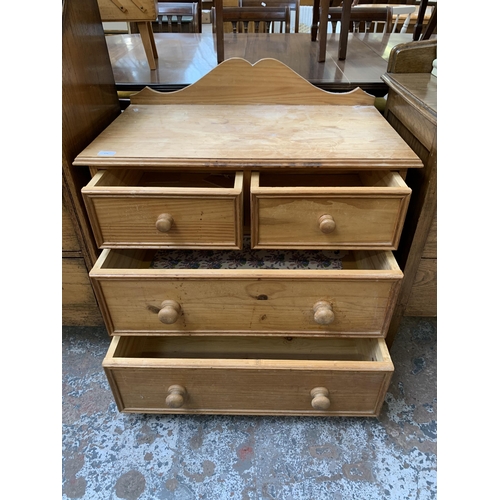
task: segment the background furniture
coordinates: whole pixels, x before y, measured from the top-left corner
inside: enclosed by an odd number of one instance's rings
[[[411,21],[411,16],[417,8],[413,5],[395,4],[368,3],[360,2],[351,11],[351,24],[348,31],[357,32],[369,32],[394,33],[398,32],[403,33],[407,32],[409,26]],[[329,21],[334,24],[332,32],[340,32],[338,27],[341,16],[341,7],[329,7]],[[384,18],[384,9],[386,9],[386,18]],[[367,21],[370,24],[366,25]]]
[[[405,181],[412,189],[412,193],[407,220],[396,257],[405,274],[400,295],[388,336],[389,346],[396,334],[402,315],[427,316],[437,316],[437,115],[437,78],[432,75],[433,62],[437,56],[437,40],[411,42],[394,47],[391,53],[386,74],[381,78],[387,83],[389,90],[385,113],[387,120],[423,161],[424,168],[409,171]]]
[[[184,0],[172,1],[168,0],[158,2],[157,13],[157,19],[151,23],[153,33],[175,32],[180,33],[202,33],[202,0]],[[139,33],[137,23],[130,22],[130,33]]]
[[[299,33],[300,15],[300,0],[239,0],[239,5],[242,7],[287,7],[287,5],[290,10],[290,15],[294,14],[294,33]],[[275,32],[272,29],[271,32]]]
[[[138,27],[148,63],[151,70],[155,70],[158,56],[151,23],[157,19],[157,0],[98,0],[101,21],[106,22],[124,21],[129,22],[136,22]]]
[[[233,33],[248,33],[250,23],[252,23],[253,31],[257,33],[261,32],[269,34],[276,23],[280,26],[279,33],[290,33],[290,10],[288,5],[280,7],[259,7],[255,6],[251,7],[223,7],[219,13],[215,13],[215,9],[213,9],[213,15],[214,25],[218,23],[231,23]],[[212,30],[216,32],[215,25]]]
[[[237,33],[240,25],[247,26],[242,29],[246,34],[249,22],[262,24],[267,32],[270,24],[278,23],[281,25],[280,32],[290,33],[290,9],[286,1],[280,6],[259,6],[247,7],[229,6],[225,7],[222,0],[214,0],[214,5],[212,11],[213,30],[215,34],[216,42],[216,47],[217,63],[221,63],[225,59],[224,48],[224,22],[231,22],[233,33]]]
[[[160,28],[160,32],[163,22],[163,17],[167,17],[167,25],[172,26],[172,19],[175,15],[177,23],[177,32],[181,32],[182,21],[184,17],[192,17],[191,27],[190,31],[194,33],[201,33],[202,29],[202,0],[192,1],[188,1],[183,0],[174,2],[166,1],[158,2],[158,17],[157,22]]]
[[[328,18],[328,13],[330,5],[330,0],[314,0],[313,7],[313,14],[311,30],[311,40],[315,41],[319,36],[318,62],[324,62],[326,53],[327,30]],[[347,41],[349,29],[351,10],[353,0],[345,0],[342,2],[341,23],[341,30],[339,39],[338,60],[345,60],[347,51]]]
[[[437,26],[437,0],[433,1],[425,0],[420,0],[420,5],[418,13],[417,18],[413,33],[413,41],[422,40],[428,40],[435,30]],[[422,32],[425,14],[428,6],[432,7],[432,12],[425,29],[425,30],[422,36]]]
[[[87,274],[99,254],[82,200],[81,188],[89,182],[90,174],[84,170],[71,167],[75,156],[121,113],[98,7],[97,0],[81,0],[77,2],[65,0],[62,5],[62,196],[62,321],[64,325],[88,326],[101,325],[103,321]]]
[[[383,23],[383,34],[392,32],[393,14],[393,9],[389,6],[380,7],[372,6],[366,6],[357,6],[352,8],[350,18],[348,30],[351,32],[376,32],[378,23]],[[342,7],[330,7],[328,10],[328,20],[332,23],[333,29],[335,33],[335,25],[342,20]]]

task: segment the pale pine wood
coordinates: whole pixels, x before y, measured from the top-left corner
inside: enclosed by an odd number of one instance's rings
[[[160,310],[158,313],[158,318],[162,323],[169,324],[173,324],[179,319],[179,315],[181,311],[181,308],[177,301],[167,300],[160,303]]]
[[[276,167],[301,168],[312,166],[337,169],[401,169],[421,166],[421,162],[409,147],[391,128],[373,105],[373,98],[360,90],[338,96],[318,89],[278,61],[265,59],[253,66],[241,59],[232,59],[222,64],[194,84],[178,92],[162,93],[145,89],[132,99],[133,104],[124,111],[121,116],[76,158],[74,164],[92,167],[118,168],[235,168],[239,169]],[[371,141],[365,141],[368,133]]]
[[[256,172],[252,173],[251,189],[252,211],[252,247],[257,248],[301,248],[396,249],[398,244],[407,210],[411,192],[397,172],[365,172],[361,174],[339,175],[292,175],[288,181],[286,174],[268,176],[263,187],[259,181],[262,173]],[[322,230],[327,223],[328,230]],[[293,187],[293,182],[299,185]]]
[[[378,415],[393,369],[383,338],[387,331],[403,275],[392,253],[373,249],[397,247],[410,192],[400,175],[390,170],[402,170],[423,165],[412,150],[387,124],[364,94],[333,96],[314,88],[274,60],[254,65],[234,60],[178,94],[162,95],[146,90],[138,98],[152,99],[150,104],[134,103],[78,157],[74,164],[109,170],[97,173],[84,191],[90,219],[103,247],[118,247],[104,250],[90,274],[109,334],[116,338],[103,365],[120,410],[131,412],[326,415]],[[231,229],[236,241],[241,242],[243,207],[250,195],[277,199],[279,204],[313,203],[325,206],[333,196],[352,209],[353,235],[365,228],[368,240],[355,243],[361,249],[344,258],[342,270],[188,269],[153,269],[148,266],[160,244],[145,234],[147,224],[163,238],[171,238],[186,212],[193,224],[187,237],[165,248],[194,247],[205,232],[198,219],[210,211],[214,221],[200,247],[220,242],[224,220],[217,202],[231,200],[230,216],[240,221]],[[335,215],[300,205],[293,218],[296,224],[312,214],[317,234],[336,235],[345,223]],[[289,248],[315,240],[302,234],[282,247]],[[233,179],[229,185],[207,178],[217,175]],[[265,219],[253,203],[251,221]],[[280,220],[267,225],[279,235]],[[344,233],[337,242],[340,246],[347,241]],[[315,176],[302,175],[316,167]],[[280,212],[273,206],[269,218]],[[260,185],[260,174],[268,180]],[[294,185],[299,177],[306,183]]]
[[[147,175],[140,171],[100,171],[82,192],[96,240],[100,248],[142,247],[149,248],[230,248],[237,249],[242,247],[243,172],[224,177],[206,174],[177,175],[168,173]]]
[[[354,169],[358,170],[418,168],[423,164],[409,147],[392,129],[375,107],[366,106],[282,105],[172,105],[167,106],[157,105],[130,106],[111,125],[76,158],[74,164],[106,168],[151,168],[174,169],[189,168],[246,169],[319,167],[323,169]],[[367,133],[372,138],[366,141]]]
[[[137,25],[150,70],[156,70],[156,61],[158,58],[158,54],[153,33],[151,22],[157,20],[158,4],[157,0],[97,0],[102,22],[118,22],[122,21],[131,22],[137,22]]]
[[[138,22],[137,24],[141,38],[144,48],[148,64],[151,70],[156,70],[157,66],[156,61],[158,58],[158,54],[152,29],[151,22]]]
[[[313,317],[315,322],[321,325],[327,325],[331,324],[334,320],[335,316],[332,305],[328,302],[324,301],[318,301],[313,307],[314,316]]]
[[[264,58],[253,64],[241,58],[231,58],[221,63],[195,83],[179,91],[164,93],[153,90],[147,87],[130,97],[130,102],[135,105],[156,104],[228,104],[232,105],[247,104],[293,104],[359,106],[374,106],[374,97],[358,88],[344,93],[334,93],[325,91],[316,87],[280,61],[270,58]]]
[[[155,21],[157,17],[158,4],[158,0],[97,0],[102,22],[125,21]]]
[[[168,408],[179,408],[183,406],[187,399],[187,392],[185,388],[179,385],[171,385],[167,391],[167,395],[165,403]]]
[[[329,397],[329,392],[327,388],[323,387],[318,387],[311,390],[310,394],[312,399],[311,404],[312,407],[317,410],[327,410],[331,405]]]
[[[242,352],[240,339],[223,339],[214,336],[197,349],[196,339],[152,337],[142,339],[114,337],[103,365],[121,411],[157,413],[207,413],[242,414],[375,416],[379,413],[385,392],[394,368],[390,360],[368,358],[364,352],[386,352],[385,343],[380,339],[338,340],[313,344],[320,353],[319,359],[308,360],[308,350],[304,348],[305,338],[286,341],[276,338],[246,339],[246,352],[267,353],[264,359],[249,356]],[[315,393],[328,391],[330,404],[327,409],[325,400],[319,401],[318,409],[313,408],[311,390]],[[172,408],[165,399],[176,392],[175,404],[183,403],[181,408]],[[378,344],[378,349],[368,348],[367,344]],[[207,354],[204,346],[211,346],[212,352]],[[279,358],[274,359],[272,353],[280,353]],[[183,354],[178,358],[179,346]],[[193,357],[202,352],[202,358]]]
[[[116,266],[106,265],[108,258],[115,261],[117,252],[105,250],[90,275],[104,309],[109,333],[116,335],[134,335],[138,334],[157,335],[186,333],[203,335],[217,333],[224,335],[263,335],[285,334],[384,337],[388,318],[402,275],[390,252],[361,252],[354,255],[351,269],[334,270],[172,269],[154,269],[127,267],[126,251],[120,251]],[[164,300],[172,300],[180,305],[182,312],[174,324],[164,324],[158,316]],[[321,300],[329,303],[334,316],[330,324],[322,325],[315,320],[314,305]],[[131,256],[131,263],[145,262],[133,252]]]

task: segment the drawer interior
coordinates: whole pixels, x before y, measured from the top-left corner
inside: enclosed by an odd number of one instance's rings
[[[96,187],[146,187],[156,188],[160,187],[175,188],[219,188],[230,189],[235,186],[235,173],[184,172],[180,172],[136,170],[106,170],[95,184]]]
[[[210,336],[204,337],[165,337],[129,336],[120,338],[113,356],[115,358],[138,358],[187,359],[241,359],[254,360],[258,359],[275,360],[309,360],[386,362],[390,359],[385,343],[380,339],[312,339],[300,337],[249,337],[251,338]]]
[[[378,171],[334,173],[315,173],[314,175],[303,173],[281,173],[261,171],[259,174],[259,187],[269,188],[310,187],[326,188],[347,187],[405,187],[404,183],[397,173],[389,171]]]
[[[104,251],[99,262],[99,268],[111,270],[130,269],[155,270],[160,269],[212,269],[217,270],[232,269],[246,269],[313,270],[325,270],[400,271],[397,263],[392,253],[387,251],[349,251],[327,250],[294,251],[278,250],[248,250],[248,238],[244,238],[247,251],[187,250],[167,250],[115,249],[111,251]]]

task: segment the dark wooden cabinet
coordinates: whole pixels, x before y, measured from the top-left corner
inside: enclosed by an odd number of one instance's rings
[[[433,63],[437,57],[437,39],[424,41],[412,42],[394,47],[389,60],[387,73],[381,77],[389,88],[385,117],[398,133],[410,146],[423,162],[425,168],[409,170],[405,180],[412,191],[412,195],[405,226],[396,258],[405,275],[400,296],[389,334],[390,339],[394,338],[402,316],[437,316],[437,76],[432,75]]]

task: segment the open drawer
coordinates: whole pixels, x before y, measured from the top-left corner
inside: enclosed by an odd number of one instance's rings
[[[397,249],[410,197],[411,190],[397,172],[387,171],[368,171],[341,173],[322,173],[304,174],[265,172],[252,172],[251,183],[251,232],[253,248],[298,248],[309,249],[320,248],[343,249]]]
[[[110,335],[163,335],[184,333],[194,335],[257,335],[290,334],[305,336],[344,336],[385,337],[403,276],[392,253],[387,251],[346,251],[340,260],[336,251],[253,251],[243,252],[114,250],[103,250],[90,275]]]
[[[103,170],[98,172],[82,190],[83,197],[97,244],[101,248],[219,248],[238,249],[242,246],[243,173],[189,173],[133,170]]]
[[[127,412],[284,415],[355,416],[378,416],[394,369],[385,342],[381,339],[350,339],[254,337],[117,337],[113,338],[103,364],[119,410]]]

